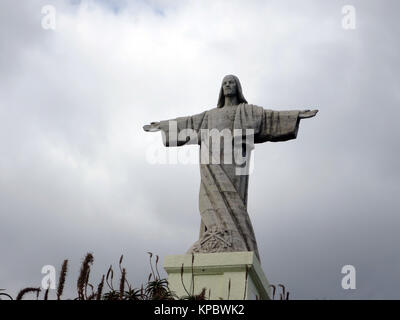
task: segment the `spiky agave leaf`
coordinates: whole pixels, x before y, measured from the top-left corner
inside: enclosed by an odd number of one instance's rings
[[[23,297],[28,293],[34,293],[39,294],[41,290],[40,288],[36,288],[28,287],[29,288],[22,289],[18,294],[16,298],[16,300],[22,300]]]
[[[165,279],[159,279],[148,282],[145,292],[149,299],[154,300],[164,300],[168,298],[173,298],[168,286],[168,281]]]
[[[4,296],[10,299],[11,300],[13,300],[12,296],[4,292],[0,292],[0,296]],[[5,289],[0,289],[0,291],[5,291]],[[0,299],[1,301],[1,297]]]
[[[131,288],[127,291],[125,291],[124,296],[125,299],[128,300],[144,300],[144,295],[143,297],[142,290],[140,289],[133,289]]]
[[[44,297],[44,300],[48,300],[48,298],[50,286],[46,289]]]
[[[113,277],[114,271],[113,273],[112,265],[110,265],[110,266],[107,273],[106,277],[106,281],[107,285],[109,288],[109,289],[113,291],[114,290],[113,285]],[[110,283],[109,281],[110,278]]]
[[[104,294],[104,296],[103,296],[105,300],[119,300],[120,296],[119,292],[114,290],[112,290]]]

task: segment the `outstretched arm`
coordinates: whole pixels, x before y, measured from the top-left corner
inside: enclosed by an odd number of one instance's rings
[[[161,130],[161,127],[160,122],[151,122],[150,125],[147,125],[143,126],[144,131],[149,132],[157,132]],[[176,141],[176,145],[174,146],[182,146],[189,142],[190,141],[190,137],[186,137],[186,140],[184,141]],[[166,146],[169,146],[169,142],[168,143],[167,141]]]
[[[143,126],[144,131],[149,132],[156,132],[161,131],[164,145],[168,147],[171,146],[182,146],[186,144],[198,144],[200,140],[199,137],[201,127],[205,124],[204,120],[206,112],[192,116],[180,117],[174,119],[156,122],[151,122],[150,124]]]
[[[318,112],[318,110],[314,109],[316,110],[308,110],[300,111],[299,115],[299,119],[305,119],[314,117]]]
[[[314,117],[317,114],[318,110],[299,110],[277,111],[266,109],[259,107],[254,107],[253,113],[258,115],[259,125],[254,126],[258,129],[258,131],[255,137],[255,143],[261,143],[269,141],[274,142],[285,141],[293,139],[296,139],[301,119],[305,119]]]

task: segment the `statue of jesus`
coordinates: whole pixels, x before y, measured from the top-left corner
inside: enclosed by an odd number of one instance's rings
[[[195,115],[152,123],[143,127],[144,131],[151,132],[162,131],[164,146],[182,146],[190,144],[200,144],[200,154],[210,154],[209,161],[200,161],[201,180],[199,198],[199,205],[201,220],[199,239],[189,248],[188,253],[200,253],[253,251],[259,259],[256,239],[247,209],[247,196],[249,177],[248,171],[238,170],[243,167],[243,161],[231,161],[238,159],[238,149],[244,163],[248,164],[254,143],[287,141],[296,138],[301,119],[312,118],[317,114],[318,110],[307,110],[275,111],[249,104],[244,97],[239,79],[233,75],[228,75],[223,78],[219,96],[217,107]],[[210,132],[223,132],[223,144],[213,141],[210,148]],[[246,141],[236,139],[239,133],[240,138],[246,135]],[[218,159],[214,162],[216,154]],[[226,134],[233,131],[232,135]]]

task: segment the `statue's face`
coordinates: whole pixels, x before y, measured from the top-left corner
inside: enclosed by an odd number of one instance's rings
[[[231,76],[226,76],[223,80],[222,85],[223,91],[225,96],[233,96],[237,95],[237,84],[235,78]]]

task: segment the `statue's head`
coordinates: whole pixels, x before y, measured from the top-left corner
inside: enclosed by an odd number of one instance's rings
[[[225,97],[228,96],[237,96],[238,102],[241,103],[247,103],[246,99],[244,97],[242,92],[242,88],[239,79],[234,75],[228,75],[223,78],[221,87],[219,95],[218,104],[217,103],[218,108],[222,108],[224,106],[225,102]]]

